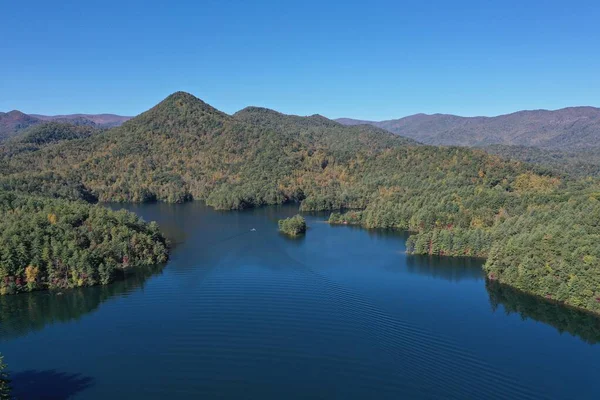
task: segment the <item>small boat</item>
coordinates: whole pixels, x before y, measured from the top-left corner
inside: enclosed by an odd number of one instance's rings
[[[257,229],[253,228],[252,227],[251,232],[255,232],[256,230]]]

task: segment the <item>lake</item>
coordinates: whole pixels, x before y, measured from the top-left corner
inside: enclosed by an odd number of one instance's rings
[[[0,297],[0,349],[11,369],[16,393],[24,398],[133,399],[242,398],[278,399],[287,398],[348,398],[565,399],[600,399],[600,320],[594,316],[542,300],[486,281],[481,269],[482,260],[418,257],[405,255],[405,234],[326,224],[327,214],[305,215],[309,229],[305,237],[291,239],[277,233],[277,219],[298,213],[295,206],[268,207],[238,212],[217,212],[198,202],[181,205],[155,204],[121,206],[159,223],[174,245],[170,261],[166,266],[134,271],[127,279],[107,286],[70,290],[63,293],[43,292]]]

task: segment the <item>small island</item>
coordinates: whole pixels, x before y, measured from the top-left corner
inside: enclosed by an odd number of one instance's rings
[[[306,233],[306,224],[305,220],[301,215],[297,214],[297,215],[288,218],[282,219],[278,221],[279,231],[290,236],[297,236]]]

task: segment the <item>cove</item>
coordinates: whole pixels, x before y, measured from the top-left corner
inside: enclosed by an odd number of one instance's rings
[[[61,295],[47,291],[0,297],[0,346],[14,378],[15,394],[28,398],[42,397],[94,399],[117,398],[141,399],[234,398],[323,398],[592,399],[600,398],[600,320],[590,314],[560,306],[485,280],[481,267],[482,260],[421,257],[405,255],[405,234],[326,224],[328,214],[303,214],[309,227],[305,236],[292,239],[278,233],[277,220],[297,214],[297,206],[268,207],[238,212],[218,212],[198,202],[182,204],[112,205],[132,210],[147,220],[156,220],[174,245],[168,265],[135,271],[126,279],[107,286],[66,291]]]

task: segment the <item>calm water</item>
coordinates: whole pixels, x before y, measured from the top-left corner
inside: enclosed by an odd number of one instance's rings
[[[138,271],[127,280],[107,286],[68,291],[61,295],[46,292],[0,297],[0,348],[12,370],[17,393],[24,398],[141,399],[216,398],[451,398],[464,399],[523,398],[600,399],[600,322],[596,318],[495,285],[486,285],[478,260],[455,260],[405,256],[403,235],[348,227],[332,227],[322,222],[327,216],[307,216],[309,230],[305,238],[289,239],[277,233],[277,219],[297,212],[294,207],[266,208],[242,212],[217,213],[199,203],[180,205],[153,204],[127,207],[148,220],[157,220],[176,246],[167,267]]]

